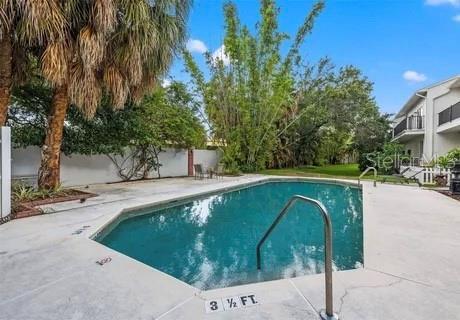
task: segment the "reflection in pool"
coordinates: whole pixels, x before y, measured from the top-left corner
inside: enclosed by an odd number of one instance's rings
[[[303,195],[321,201],[329,211],[333,223],[334,267],[336,271],[360,267],[363,263],[362,202],[361,190],[353,187],[323,183],[291,182],[270,182],[231,192],[210,196],[184,204],[162,209],[151,208],[134,217],[123,220],[103,238],[98,240],[103,244],[201,289],[208,289],[323,272],[324,262],[323,227],[321,217],[312,205],[298,202],[284,218],[262,248],[262,271],[257,271],[255,250],[257,243],[288,199],[295,194]]]

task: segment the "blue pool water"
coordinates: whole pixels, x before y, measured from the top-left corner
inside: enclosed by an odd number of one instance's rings
[[[209,289],[323,272],[324,266],[323,224],[318,209],[309,204],[298,202],[283,219],[262,248],[262,271],[256,269],[256,245],[283,206],[291,196],[297,194],[317,199],[323,203],[331,216],[333,226],[334,266],[336,270],[354,269],[363,264],[362,201],[361,191],[353,187],[323,183],[297,182],[290,182],[271,182],[253,186],[239,190],[211,196],[167,208],[143,210],[142,214],[121,221],[118,225],[99,241],[105,245],[201,289]]]

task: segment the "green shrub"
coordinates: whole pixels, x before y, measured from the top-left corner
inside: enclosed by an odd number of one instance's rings
[[[373,153],[368,153],[360,155],[358,160],[359,168],[359,169],[362,173],[366,168],[371,167],[376,167],[377,170],[378,168],[377,163],[376,158],[377,160],[377,152],[371,152]]]
[[[61,196],[67,195],[69,191],[64,189],[60,185],[56,188],[52,189],[40,189],[20,183],[14,183],[12,186],[12,202],[15,203],[34,201],[34,200],[43,199]]]
[[[439,167],[444,168],[448,168],[452,167],[455,161],[460,161],[460,148],[455,148],[451,150],[444,156],[439,156],[436,162],[436,163]]]
[[[382,151],[369,153],[360,156],[359,161],[359,167],[362,172],[368,167],[374,167],[382,173],[387,174],[393,173],[393,172],[399,161],[404,161],[410,159],[403,155],[403,145],[393,142],[389,142],[384,144]]]

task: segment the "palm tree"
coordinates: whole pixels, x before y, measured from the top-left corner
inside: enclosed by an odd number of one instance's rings
[[[88,119],[93,116],[104,93],[110,96],[114,108],[122,108],[128,98],[138,102],[145,92],[152,88],[156,81],[169,67],[176,51],[181,48],[186,34],[186,20],[191,2],[187,0],[158,0],[153,2],[148,0],[96,0],[90,1],[66,0],[61,8],[67,23],[64,37],[48,42],[41,55],[42,72],[45,78],[53,84],[54,90],[44,145],[42,149],[42,160],[39,172],[39,186],[43,188],[56,188],[60,182],[60,152],[65,118],[69,104],[75,104]]]
[[[66,27],[65,18],[60,9],[60,1],[56,0],[38,0],[34,1],[22,0],[0,0],[0,126],[5,125],[10,101],[11,89],[14,84],[24,79],[26,75],[25,71],[29,62],[29,55],[28,51],[38,46],[42,46],[48,41],[52,41],[61,37]]]

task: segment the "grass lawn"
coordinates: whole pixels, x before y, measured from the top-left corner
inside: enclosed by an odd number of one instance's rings
[[[312,177],[340,178],[349,179],[357,179],[361,173],[358,168],[358,164],[340,164],[338,165],[310,166],[301,167],[297,168],[275,169],[268,169],[260,171],[259,173],[270,175],[299,176]],[[372,178],[373,173],[369,172],[366,176],[368,178]]]

